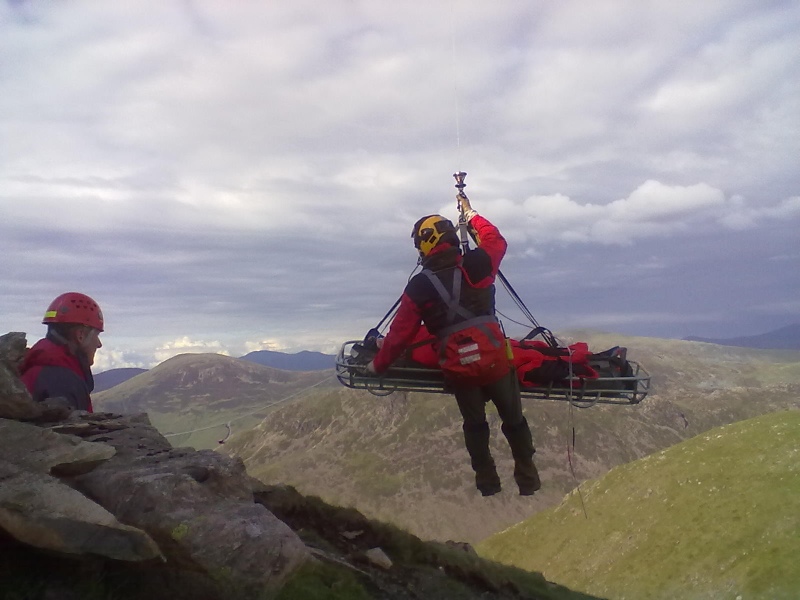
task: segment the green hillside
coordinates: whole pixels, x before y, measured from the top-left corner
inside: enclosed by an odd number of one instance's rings
[[[461,430],[461,418],[453,396],[398,392],[382,398],[340,386],[331,371],[301,373],[282,371],[221,355],[201,354],[178,356],[107,391],[94,395],[96,409],[117,412],[147,412],[155,426],[175,445],[215,449],[242,457],[250,473],[270,485],[288,484],[335,505],[353,507],[373,518],[396,525],[424,539],[478,542],[560,502],[579,482],[597,478],[613,467],[636,460],[721,425],[800,406],[800,353],[717,347],[710,344],[575,331],[574,338],[587,341],[594,350],[625,344],[632,359],[641,361],[653,376],[653,390],[642,404],[627,406],[596,406],[582,411],[563,402],[527,399],[522,403],[534,436],[543,488],[532,497],[519,497],[512,478],[513,464],[494,406],[488,406],[492,447],[504,488],[502,493],[485,499],[475,489]],[[566,448],[574,438],[575,444],[568,462]],[[233,431],[223,446],[217,443],[228,435],[227,423]]]
[[[544,511],[477,545],[482,556],[531,571],[541,572],[547,579],[574,589],[616,600],[628,599],[645,600],[689,599],[795,600],[800,590],[800,410],[770,414],[715,429],[653,455],[615,469],[568,495],[558,507]]]
[[[291,399],[304,396],[318,388],[331,388],[337,385],[332,371],[291,372],[217,354],[183,354],[172,358],[151,369],[109,389],[93,395],[96,410],[125,413],[147,412],[153,425],[176,446],[190,446],[197,449],[214,448],[231,434],[250,429],[259,423],[274,410],[274,406]]]

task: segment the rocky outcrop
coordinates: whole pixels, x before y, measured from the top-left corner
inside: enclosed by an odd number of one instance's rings
[[[370,521],[353,509],[328,506],[318,498],[302,496],[290,487],[264,485],[248,476],[241,460],[214,452],[172,447],[144,415],[71,412],[56,400],[37,406],[15,376],[24,337],[0,337],[0,597],[51,600],[252,600],[343,597],[401,600],[457,597],[466,600],[587,600],[590,596],[574,595],[537,575],[486,563],[473,553],[425,542],[392,526]]]
[[[17,369],[26,349],[26,338],[24,333],[10,332],[0,337],[0,418],[31,420],[41,417],[44,411],[42,406],[32,400],[27,390],[17,376]]]
[[[70,554],[94,554],[120,560],[146,560],[162,556],[157,546],[145,531],[122,524],[110,512],[50,475],[50,473],[74,474],[87,472],[115,454],[114,448],[105,444],[91,444],[70,436],[60,435],[33,425],[0,418],[0,437],[2,441],[3,457],[0,461],[0,527],[18,541],[38,548]]]
[[[248,476],[241,461],[213,452],[174,447],[150,425],[147,415],[92,414],[68,410],[56,398],[46,404],[34,402],[17,376],[17,367],[26,347],[25,335],[13,333],[0,338],[0,563],[44,550],[49,561],[56,555],[93,564],[94,576],[102,578],[104,572],[119,571],[119,564],[98,562],[98,557],[150,566],[133,572],[144,587],[127,591],[129,596],[153,598],[257,598],[273,591],[310,558],[310,552],[294,532],[254,498],[254,490],[261,485]]]
[[[96,432],[84,431],[85,439],[101,441],[117,448],[117,454],[96,469],[75,479],[74,485],[127,523],[147,531],[176,564],[187,570],[211,573],[235,573],[234,584],[252,588],[277,586],[309,557],[307,549],[292,530],[264,507],[254,502],[254,488],[261,485],[248,476],[241,461],[210,451],[197,451],[187,448],[174,448],[151,427],[143,415],[135,418],[110,415],[85,417],[102,428]],[[109,431],[108,423],[127,425]]]

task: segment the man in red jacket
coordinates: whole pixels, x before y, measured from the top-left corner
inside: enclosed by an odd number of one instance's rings
[[[94,381],[90,368],[94,361],[96,350],[103,346],[98,337],[105,327],[100,306],[90,297],[80,293],[70,292],[56,297],[48,307],[42,322],[48,326],[46,337],[38,341],[27,353],[20,367],[21,378],[35,401],[42,401],[52,397],[64,397],[74,409],[93,412],[90,394],[94,387]]]
[[[492,400],[502,421],[502,430],[510,446],[515,463],[514,476],[521,495],[532,495],[541,485],[533,459],[534,450],[530,428],[523,414],[518,383],[507,352],[506,340],[495,315],[494,284],[507,244],[497,228],[473,210],[466,196],[460,193],[457,198],[462,211],[478,242],[478,247],[461,254],[458,236],[452,222],[439,215],[426,215],[415,224],[412,234],[424,270],[409,281],[403,293],[397,313],[376,357],[366,368],[374,374],[382,374],[411,344],[423,323],[436,338],[435,346],[448,388],[452,389],[463,418],[463,435],[475,475],[475,486],[485,497],[501,492],[501,483],[489,448],[490,430],[487,422],[485,404]]]

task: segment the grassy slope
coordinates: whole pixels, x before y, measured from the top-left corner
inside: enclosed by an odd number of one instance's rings
[[[556,508],[541,513],[481,543],[477,549],[484,556],[525,569],[542,572],[547,579],[578,590],[615,599],[730,598],[795,599],[800,588],[800,473],[800,410],[772,414],[718,428],[666,450],[612,470],[607,475],[580,488],[588,517],[584,516],[579,494],[573,492]]]

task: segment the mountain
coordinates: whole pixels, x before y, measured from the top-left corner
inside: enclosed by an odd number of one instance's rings
[[[800,437],[800,410],[775,413],[714,429],[675,446],[613,470],[601,478],[584,484],[579,493],[572,492],[558,507],[542,512],[478,545],[479,555],[542,574],[548,579],[581,591],[613,599],[668,600],[675,598],[732,598],[795,599],[800,588],[800,573],[796,562],[800,552],[800,478],[797,471],[798,441]]]
[[[463,441],[460,415],[451,395],[398,393],[385,397],[374,397],[367,392],[340,388],[315,394],[307,400],[283,405],[252,430],[236,432],[221,450],[241,457],[252,474],[267,483],[285,483],[337,505],[355,507],[368,516],[397,525],[427,539],[477,542],[561,501],[579,482],[598,477],[614,467],[649,455],[719,425],[799,405],[800,390],[800,352],[761,351],[582,331],[562,335],[565,341],[586,340],[594,350],[625,344],[631,359],[640,361],[652,374],[652,393],[638,406],[602,406],[580,409],[558,401],[526,400],[523,406],[534,435],[537,462],[543,481],[543,489],[530,499],[517,496],[512,476],[513,463],[495,410],[489,405],[492,449],[505,490],[488,499],[477,494]]]
[[[652,375],[652,392],[640,405],[576,408],[558,401],[526,400],[523,407],[533,430],[544,488],[530,499],[517,496],[511,475],[513,466],[494,408],[489,407],[493,449],[505,490],[495,497],[483,498],[475,491],[463,440],[460,416],[452,396],[440,394],[395,393],[384,398],[340,386],[330,372],[304,373],[281,371],[221,355],[183,355],[96,396],[97,410],[148,411],[154,423],[175,445],[217,449],[242,457],[250,473],[269,484],[288,484],[335,505],[353,507],[371,518],[391,523],[425,539],[477,542],[557,503],[580,482],[599,477],[615,466],[641,458],[720,425],[796,406],[800,395],[800,352],[755,350],[576,330],[560,336],[566,341],[585,340],[595,351],[624,344],[631,359],[641,362]]]
[[[244,360],[279,369],[291,371],[309,371],[333,369],[335,365],[335,356],[316,352],[307,351],[291,354],[273,351],[263,350],[251,352],[241,357]]]
[[[97,393],[111,388],[124,382],[133,377],[142,373],[146,372],[146,369],[134,368],[118,368],[102,372],[94,375],[94,392]]]
[[[124,414],[147,412],[154,425],[175,444],[208,448],[216,445],[232,431],[257,425],[271,410],[273,406],[321,386],[333,387],[336,382],[331,372],[294,372],[279,370],[236,358],[217,354],[181,354],[108,390],[93,395],[95,410],[118,412]]]
[[[697,337],[691,336],[684,339],[690,341],[710,343],[719,345],[763,349],[800,350],[800,324],[793,324],[765,333],[757,335],[724,339],[717,339]]]
[[[254,351],[239,358],[246,361],[278,369],[290,371],[319,371],[335,368],[335,356],[316,352],[307,351],[291,354],[273,351]],[[135,376],[144,373],[147,369],[133,368],[118,368],[101,372],[94,375],[95,393],[104,391],[122,383]]]

